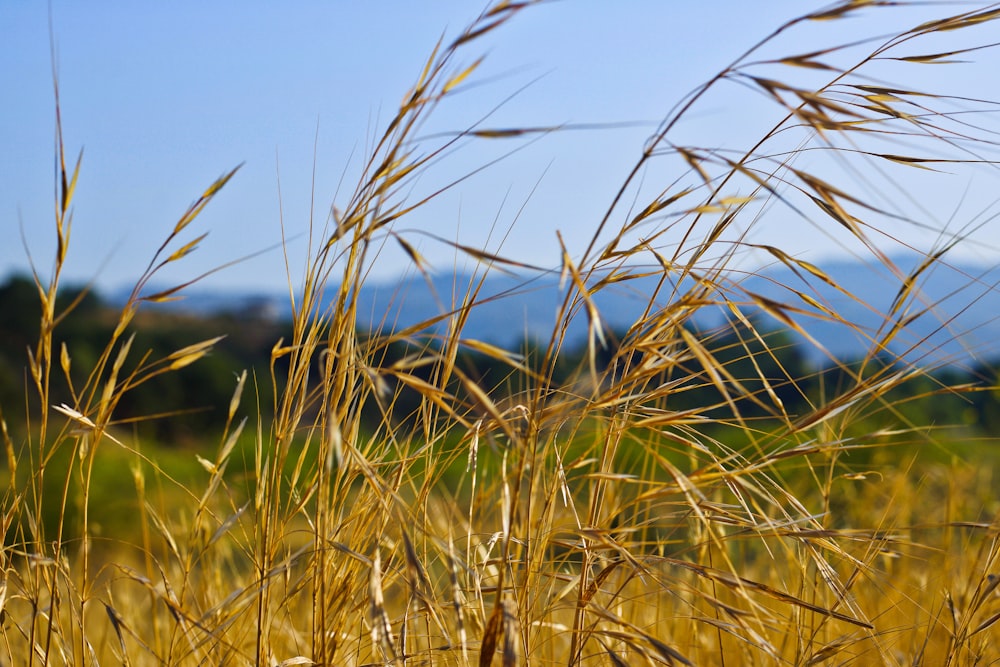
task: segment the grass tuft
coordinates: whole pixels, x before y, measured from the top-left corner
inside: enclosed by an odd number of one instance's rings
[[[68,170],[61,128],[57,127],[56,259],[50,280],[33,273],[41,311],[37,343],[27,350],[24,406],[26,430],[15,433],[0,419],[10,482],[0,504],[0,664],[504,665],[591,664],[987,664],[998,661],[1000,539],[991,467],[921,456],[921,447],[955,447],[936,427],[913,420],[898,392],[934,369],[916,364],[923,341],[895,353],[910,322],[936,312],[919,287],[969,231],[942,236],[910,269],[894,262],[887,223],[924,224],[866,184],[892,188],[895,173],[993,166],[992,102],[932,94],[882,77],[971,55],[989,43],[945,51],[920,51],[923,40],[994,24],[1000,10],[970,7],[883,37],[763,61],[758,54],[781,33],[866,12],[900,12],[899,3],[850,1],[790,21],[682,100],[646,143],[578,256],[557,236],[562,281],[556,326],[534,349],[517,352],[463,337],[465,322],[484,304],[483,279],[497,270],[530,277],[534,268],[493,248],[443,241],[480,267],[465,289],[419,326],[359,332],[358,292],[384,243],[398,244],[425,278],[430,270],[398,223],[455,183],[422,190],[418,181],[463,141],[513,140],[540,130],[473,126],[453,135],[420,136],[427,117],[474,79],[482,58],[468,52],[534,2],[496,2],[452,41],[440,41],[366,157],[357,187],[321,228],[311,228],[308,262],[286,270],[293,315],[288,339],[273,341],[269,369],[239,374],[215,449],[171,454],[144,442],[115,416],[124,397],[153,378],[199,363],[221,340],[209,337],[157,358],[135,346],[134,318],[148,304],[178,298],[196,279],[149,295],[147,288],[162,269],[194,252],[205,234],[187,238],[200,213],[237,173],[238,166],[211,184],[179,218],[137,281],[101,354],[81,372],[65,345],[54,351],[53,334],[85,295],[56,311],[80,160]],[[831,287],[850,305],[873,309],[828,271],[771,242],[766,220],[777,217],[816,227],[887,270],[900,285],[877,330],[866,329],[824,294]],[[742,150],[676,143],[674,128],[720,90],[749,92],[774,104],[776,121]],[[595,297],[657,279],[643,315],[623,333],[608,329]],[[826,354],[841,380],[811,392],[783,361],[790,335]],[[809,336],[813,319],[868,341],[868,352],[857,364],[834,358]],[[788,268],[783,300],[751,290],[744,258],[749,253]],[[102,487],[133,500],[129,527],[113,524]],[[502,377],[478,378],[461,361],[470,350],[504,369]],[[586,321],[585,353],[567,370],[572,324]],[[698,325],[703,312],[725,315],[717,331]],[[805,411],[790,411],[789,396],[804,399]]]

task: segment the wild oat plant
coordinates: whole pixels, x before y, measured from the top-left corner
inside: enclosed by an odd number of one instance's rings
[[[133,346],[134,317],[149,303],[175,298],[191,283],[150,295],[151,278],[195,249],[202,237],[184,240],[200,212],[236,172],[222,176],[183,214],[135,285],[102,354],[74,386],[68,349],[54,349],[53,336],[66,312],[56,312],[56,297],[70,242],[71,207],[80,163],[67,165],[60,131],[58,150],[57,253],[50,279],[35,274],[42,313],[37,344],[27,351],[24,404],[3,406],[8,485],[2,495],[3,548],[0,563],[0,665],[481,665],[994,664],[1000,660],[998,582],[1000,552],[990,478],[966,464],[918,468],[893,454],[902,443],[935,443],[935,431],[907,420],[887,395],[928,367],[888,352],[913,319],[934,314],[918,286],[972,228],[944,231],[914,269],[895,266],[890,249],[914,244],[882,233],[888,221],[918,230],[923,220],[889,197],[899,173],[992,168],[996,134],[986,126],[997,106],[974,95],[941,95],[904,82],[990,46],[1000,8],[950,3],[933,8],[959,12],[871,40],[852,40],[781,58],[759,56],[787,31],[838,26],[859,13],[906,17],[902,3],[855,0],[792,20],[680,101],[645,145],[606,211],[596,211],[586,250],[574,257],[556,236],[562,299],[552,334],[530,350],[507,350],[463,336],[464,323],[483,304],[483,279],[498,269],[531,277],[531,268],[493,248],[453,244],[480,267],[449,305],[421,325],[362,334],[357,327],[358,293],[375,254],[387,243],[403,247],[418,272],[430,270],[400,223],[449,185],[419,195],[435,164],[460,146],[486,141],[521,141],[559,128],[497,128],[475,123],[451,136],[418,134],[430,114],[476,76],[476,44],[534,2],[495,4],[455,39],[439,43],[371,150],[354,193],[311,233],[307,265],[287,268],[293,334],[273,343],[271,370],[240,375],[216,452],[200,457],[202,482],[179,482],[115,415],[122,397],[152,378],[198,362],[218,340],[205,340],[158,359]],[[859,302],[822,268],[758,237],[787,224],[811,225],[893,273],[900,287],[878,330],[862,328],[821,295],[831,286]],[[809,345],[808,320],[826,320],[870,342],[861,364],[841,363],[841,384],[807,398],[808,411],[790,414],[779,396],[804,392],[801,378],[769,371],[780,354],[768,332],[784,328]],[[777,120],[742,151],[673,141],[677,125],[709,100],[749,94],[774,105]],[[90,494],[97,473],[114,449],[134,461],[121,493],[134,495],[134,532],[101,534]],[[605,326],[595,297],[657,276],[643,316],[617,337]],[[783,301],[752,292],[740,268],[749,250],[791,270]],[[574,321],[586,322],[588,352],[569,380],[556,379]],[[456,363],[463,350],[485,355],[509,369],[509,377],[482,382]],[[695,325],[698,312],[725,312],[725,330],[706,332]],[[695,409],[677,407],[684,392],[716,397]],[[248,398],[264,383],[275,384],[273,405]],[[52,404],[56,384],[69,387],[72,403]],[[74,463],[55,472],[46,465],[69,450]],[[23,434],[6,425],[19,410],[29,421]],[[403,395],[420,397],[416,408],[400,419]],[[387,351],[401,341],[413,352],[400,359]],[[864,450],[867,469],[850,464],[851,455]],[[728,331],[726,355],[713,343]],[[360,416],[383,415],[374,428]]]

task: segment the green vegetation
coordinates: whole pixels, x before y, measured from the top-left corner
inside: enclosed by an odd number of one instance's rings
[[[912,55],[920,42],[986,25],[1000,17],[998,9],[970,9],[870,43],[867,51],[831,49],[760,63],[748,52],[678,106],[646,145],[580,258],[562,251],[563,300],[551,338],[511,352],[463,336],[463,323],[477,306],[478,282],[443,315],[408,329],[359,333],[356,296],[378,243],[399,242],[421,272],[425,262],[396,224],[424,202],[416,182],[461,139],[508,140],[532,131],[471,127],[459,137],[417,137],[422,121],[475,74],[474,44],[532,3],[500,2],[452,41],[440,44],[367,158],[360,182],[326,228],[315,230],[306,274],[296,277],[291,322],[246,327],[225,316],[196,319],[155,312],[149,305],[176,296],[184,286],[148,294],[158,270],[197,249],[188,229],[236,171],[221,176],[181,215],[123,307],[114,311],[87,290],[60,290],[79,164],[67,167],[60,131],[54,275],[12,280],[0,290],[4,313],[0,391],[7,481],[0,503],[0,664],[523,665],[573,664],[990,664],[1000,659],[995,633],[1000,614],[997,481],[993,478],[996,381],[992,370],[922,369],[887,356],[889,345],[915,316],[931,312],[915,287],[962,237],[943,239],[913,271],[901,272],[874,241],[879,222],[899,214],[877,206],[802,158],[813,150],[831,154],[871,179],[945,160],[953,170],[988,159],[994,139],[969,119],[990,105],[964,97],[961,116],[948,111],[956,99],[871,81],[867,69],[891,63],[906,71],[955,54]],[[782,304],[744,288],[730,264],[750,243],[747,230],[782,209],[830,223],[898,275],[900,290],[865,356],[821,370],[808,369],[791,340],[804,318],[824,318],[854,333],[858,327],[818,298],[817,284],[838,286],[834,276],[773,246],[754,245],[801,276]],[[674,143],[670,132],[711,89],[736,81],[774,100],[782,115],[744,154]],[[644,316],[618,336],[606,331],[593,295],[653,273],[664,279]],[[791,23],[781,30],[895,7],[853,0]],[[715,332],[697,332],[692,316],[705,307],[723,307],[732,320]],[[637,185],[653,162],[677,171],[650,200]],[[524,267],[489,248],[457,247],[489,270]],[[565,334],[575,317],[588,322],[588,340],[577,350]]]
[[[223,336],[201,362],[157,377],[127,393],[118,404],[115,426],[127,425],[136,436],[170,447],[202,448],[219,436],[226,425],[226,411],[236,378],[245,370],[266,376],[270,371],[274,341],[291,338],[292,324],[253,313],[225,312],[205,316],[181,311],[153,309],[139,314],[133,324],[136,349],[158,359],[197,341]],[[698,337],[714,361],[743,383],[745,396],[732,397],[743,417],[769,418],[774,411],[752,398],[768,393],[767,382],[789,416],[805,415],[825,395],[836,395],[853,382],[865,360],[846,361],[816,369],[807,359],[801,342],[779,329],[768,330],[766,321],[745,325],[737,321],[704,333],[684,324],[691,335]],[[998,403],[989,388],[996,385],[993,364],[978,364],[971,368],[942,368],[913,375],[890,392],[887,402],[913,422],[963,427],[958,436],[981,437],[995,432]],[[70,288],[58,293],[57,310],[68,310],[53,339],[60,346],[64,343],[74,364],[70,375],[75,386],[87,380],[81,371],[92,366],[113,329],[119,311],[90,289]],[[37,339],[41,314],[34,283],[29,278],[14,276],[0,287],[0,311],[17,314],[0,323],[0,396],[4,405],[19,403],[24,369],[12,366]],[[485,391],[507,396],[530,384],[544,352],[524,341],[514,349],[525,358],[522,367],[512,368],[504,358],[479,352],[473,347],[459,347],[454,364]],[[701,361],[690,358],[670,367],[659,382],[678,380],[671,397],[675,411],[700,410],[723,419],[730,408]],[[387,412],[396,428],[409,429],[418,417],[422,394],[398,382],[392,384],[393,401]],[[550,373],[552,385],[568,388],[589,358],[586,344],[563,350]],[[425,337],[387,345],[379,365],[390,366],[429,347],[440,353],[434,338]],[[612,332],[595,357],[595,371],[614,376],[625,331]],[[361,415],[366,432],[377,429],[383,415],[376,402],[363,408]],[[273,404],[273,388],[269,382],[256,386],[257,401]],[[69,386],[53,387],[54,402],[73,403]],[[8,415],[8,428],[24,431],[23,414]],[[432,382],[431,364],[412,370],[422,381]],[[358,338],[375,340],[392,333],[357,331]],[[878,360],[898,370],[905,367],[888,357]],[[285,378],[285,365],[276,365],[280,377]],[[883,421],[895,423],[899,415],[890,415]],[[452,392],[462,394],[460,384]],[[169,418],[184,413],[184,419]]]

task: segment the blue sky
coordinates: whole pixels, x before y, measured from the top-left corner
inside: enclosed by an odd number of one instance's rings
[[[294,281],[300,274],[312,204],[320,227],[331,204],[347,200],[364,151],[414,81],[439,36],[454,37],[485,5],[471,0],[423,2],[175,2],[158,4],[51,0],[52,31],[68,153],[84,150],[66,278],[115,288],[134,282],[180,214],[216,177],[243,162],[244,167],[185,236],[210,231],[199,249],[163,280],[184,280],[241,257],[264,252],[210,277],[206,284],[219,288],[280,289],[286,284],[279,220],[284,220]],[[649,136],[674,103],[784,21],[825,4],[795,0],[686,2],[567,0],[534,6],[463,54],[467,64],[485,52],[486,60],[468,87],[443,105],[425,133],[464,129],[501,104],[487,126],[628,123],[619,127],[562,132],[530,142],[472,142],[423,176],[414,193],[429,191],[518,147],[509,158],[458,186],[400,227],[428,231],[543,266],[558,266],[557,230],[577,255]],[[48,9],[43,1],[7,0],[0,4],[0,87],[5,91],[0,126],[0,275],[28,269],[21,233],[40,273],[49,272],[53,250],[53,89]],[[774,122],[776,107],[733,85],[700,105],[678,128],[676,141],[745,148]],[[960,227],[991,207],[996,191],[988,171],[907,184],[929,225]],[[892,7],[846,21],[803,25],[764,51],[770,58],[893,31],[924,19],[927,11],[897,12]],[[927,87],[1000,100],[997,56],[977,51],[975,64],[933,67],[916,78]],[[812,261],[852,252],[851,247],[771,208],[773,218],[754,240],[778,243]],[[451,248],[414,234],[409,238],[439,270],[461,263]],[[987,224],[963,252],[978,261],[996,261],[999,245]],[[392,248],[376,258],[372,275],[384,279],[400,272],[407,262]],[[649,172],[643,185],[655,193],[678,176],[666,168]],[[897,233],[919,248],[934,244],[935,233],[906,229]],[[963,47],[937,40],[915,53]]]

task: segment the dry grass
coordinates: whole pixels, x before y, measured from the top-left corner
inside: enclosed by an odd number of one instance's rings
[[[61,316],[54,304],[70,234],[70,211],[79,164],[67,168],[62,151],[56,226],[59,242],[53,277],[37,281],[43,312],[38,345],[29,351],[27,398],[33,426],[22,442],[4,433],[11,483],[2,498],[0,664],[524,665],[569,664],[991,664],[1000,660],[995,482],[978,467],[898,464],[886,431],[920,444],[934,435],[902,419],[877,433],[856,433],[871,411],[894,415],[884,396],[921,369],[874,363],[913,317],[928,310],[915,286],[961,237],[943,239],[909,274],[895,268],[878,234],[879,222],[900,215],[851,192],[824,169],[800,166],[811,152],[829,155],[874,179],[891,177],[883,169],[987,161],[994,141],[973,115],[952,113],[954,99],[867,80],[867,69],[890,62],[905,71],[945,57],[912,58],[922,39],[978,28],[1000,17],[1000,8],[971,9],[870,44],[866,51],[830,49],[761,64],[748,52],[678,106],[652,137],[579,258],[563,252],[564,295],[556,327],[531,370],[517,355],[462,337],[463,323],[476,308],[480,281],[438,318],[408,329],[363,338],[356,333],[356,291],[381,243],[400,243],[421,271],[425,262],[394,225],[427,199],[403,200],[415,177],[458,142],[531,133],[476,126],[456,137],[420,141],[416,133],[429,113],[475,72],[465,52],[530,3],[499,3],[451,43],[441,43],[372,151],[356,191],[324,228],[312,230],[310,259],[301,277],[288,267],[295,334],[274,344],[271,361],[290,368],[272,406],[244,398],[267,377],[241,376],[218,449],[203,460],[203,483],[180,484],[114,425],[119,398],[151,377],[197,362],[217,341],[204,341],[157,360],[131,348],[130,322],[144,302],[169,298],[183,288],[148,296],[143,289],[162,266],[181,260],[199,241],[182,242],[188,227],[233,174],[218,179],[181,218],[139,280],[112,339],[68,406],[50,406],[50,385],[68,380],[71,358],[50,343]],[[745,350],[757,349],[754,313],[804,335],[800,322],[819,317],[858,330],[818,296],[817,286],[837,279],[771,245],[755,245],[801,276],[782,303],[745,290],[731,263],[751,245],[749,233],[779,210],[847,236],[896,273],[901,290],[872,341],[865,368],[843,370],[852,381],[802,414],[787,414],[775,391],[798,378],[738,378],[687,325],[700,309],[722,306],[749,333]],[[784,116],[744,153],[672,143],[671,130],[708,94],[731,82],[754,89],[779,104]],[[110,447],[130,453],[138,508],[134,535],[100,536],[89,489]],[[608,369],[595,362],[607,335],[593,296],[650,274],[663,277],[645,315],[626,333]],[[519,391],[481,387],[455,363],[463,345],[507,363]],[[590,359],[569,385],[552,380],[571,320],[587,320]],[[672,408],[693,363],[706,367],[720,402],[692,412]],[[396,429],[388,416],[404,387],[423,397],[412,433]],[[417,355],[387,363],[386,350],[443,322],[447,328]],[[849,2],[782,27],[839,19],[861,11],[896,11],[877,2]],[[654,163],[677,179],[644,200],[637,182]],[[489,270],[524,267],[485,248],[457,247]],[[76,462],[55,487],[46,481],[46,463],[69,448]],[[871,470],[854,470],[846,461],[858,446],[876,446]],[[373,433],[361,428],[360,406],[376,405],[387,417]],[[43,518],[80,508],[78,526]],[[235,458],[241,438],[253,440],[252,461]],[[322,306],[327,289],[337,290],[333,306]],[[771,417],[749,419],[748,406]]]

